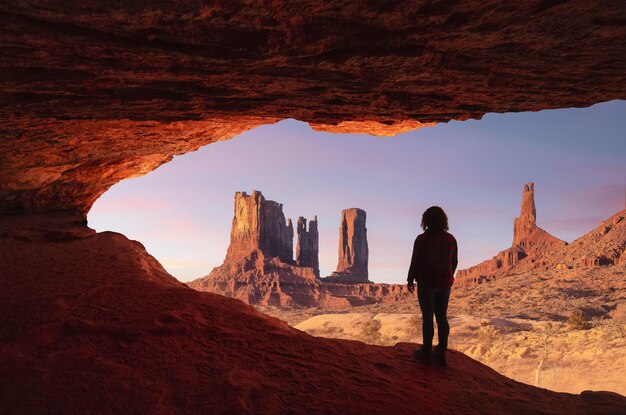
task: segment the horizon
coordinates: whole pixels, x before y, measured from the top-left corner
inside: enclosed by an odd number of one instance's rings
[[[450,216],[450,232],[459,240],[460,270],[488,259],[512,244],[513,218],[518,217],[524,183],[534,181],[538,226],[569,243],[595,228],[600,222],[624,208],[626,146],[621,135],[626,123],[620,115],[626,110],[626,101],[611,101],[590,107],[501,114],[486,114],[482,120],[454,121],[389,137],[315,132],[305,123],[289,119],[247,131],[230,140],[217,142],[191,153],[177,157],[146,176],[120,182],[98,199],[89,214],[89,225],[98,231],[113,230],[141,241],[172,275],[183,281],[189,281],[207,274],[223,262],[229,242],[235,192],[259,190],[266,199],[282,203],[284,215],[295,223],[300,215],[310,220],[317,213],[320,238],[320,275],[329,275],[337,265],[338,230],[341,210],[357,206],[367,212],[370,281],[401,284],[405,279],[414,238],[419,232],[421,213],[431,205],[441,205]],[[497,157],[503,153],[517,152],[518,157]]]

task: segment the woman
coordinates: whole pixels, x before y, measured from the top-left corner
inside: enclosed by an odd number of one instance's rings
[[[425,211],[422,217],[421,226],[424,231],[415,240],[411,262],[408,274],[408,290],[412,293],[414,289],[414,281],[417,281],[418,298],[422,315],[423,347],[416,350],[414,354],[417,359],[427,364],[432,360],[443,366],[447,365],[445,354],[447,347],[449,332],[449,325],[447,319],[447,310],[451,286],[454,281],[454,275],[458,262],[457,240],[448,232],[448,219],[442,208],[437,206],[432,206]],[[438,344],[433,352],[432,343],[434,334],[433,313],[436,318],[438,330]]]

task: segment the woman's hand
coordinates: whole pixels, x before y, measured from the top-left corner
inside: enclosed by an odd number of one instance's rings
[[[413,281],[407,283],[407,288],[410,293],[413,293],[415,288],[414,283]]]

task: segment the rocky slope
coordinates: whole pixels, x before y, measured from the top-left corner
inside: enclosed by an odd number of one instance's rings
[[[486,112],[534,111],[548,108],[581,107],[604,101],[626,98],[626,3],[620,0],[578,0],[565,2],[545,0],[514,2],[501,0],[449,2],[431,0],[375,3],[360,0],[319,2],[308,0],[253,4],[236,0],[207,5],[189,0],[163,1],[86,2],[77,0],[18,0],[0,4],[0,92],[0,122],[3,139],[0,143],[0,212],[41,212],[63,209],[86,213],[97,197],[118,181],[146,173],[176,156],[260,125],[287,118],[307,121],[315,128],[328,131],[391,134],[454,119],[480,118]]]
[[[495,279],[509,274],[515,271],[519,272],[533,268],[546,267],[548,259],[567,244],[563,241],[553,236],[536,225],[536,211],[534,197],[534,182],[524,184],[520,216],[514,219],[514,228],[513,245],[509,248],[500,252],[492,258],[474,266],[457,272],[455,282],[456,286],[470,286],[491,281]]]
[[[19,226],[13,218],[0,217],[0,270],[3,287],[0,293],[0,403],[3,414],[71,413],[216,413],[266,414],[287,413],[425,413],[444,414],[453,412],[495,414],[506,413],[525,414],[619,414],[626,410],[626,398],[606,393],[586,392],[580,395],[556,393],[514,382],[461,354],[451,352],[449,369],[422,367],[409,357],[414,345],[402,344],[387,349],[357,342],[317,338],[305,334],[238,301],[213,294],[197,292],[174,280],[140,244],[112,232],[94,233],[74,218],[31,217]]]
[[[604,266],[626,263],[626,209],[621,211],[599,224],[599,226],[590,232],[574,241],[565,248],[560,250],[549,258],[549,264],[558,268],[566,268]]]

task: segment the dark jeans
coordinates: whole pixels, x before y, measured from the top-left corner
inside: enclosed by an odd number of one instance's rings
[[[423,345],[424,351],[428,353],[432,350],[432,343],[434,335],[433,313],[436,318],[438,329],[438,349],[442,351],[447,350],[449,332],[450,328],[447,319],[447,311],[450,293],[450,288],[431,288],[418,285],[418,298],[423,319],[422,327],[423,333]]]

